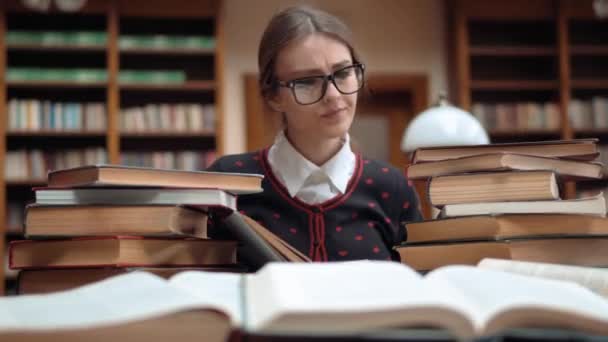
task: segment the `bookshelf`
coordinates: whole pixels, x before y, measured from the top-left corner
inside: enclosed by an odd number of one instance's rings
[[[7,240],[21,238],[19,209],[32,199],[32,187],[43,185],[47,170],[102,162],[175,168],[202,169],[223,152],[222,135],[222,63],[221,0],[176,0],[169,2],[161,0],[89,0],[83,9],[74,13],[59,12],[54,8],[44,13],[28,10],[15,0],[0,2],[0,75],[0,111],[5,119],[0,121],[0,163],[10,166],[0,168],[0,218],[1,222],[0,251],[4,251]],[[0,267],[0,279],[5,279],[4,273]],[[0,283],[0,294],[5,284]]]
[[[506,142],[599,137],[601,144],[608,145],[608,21],[597,18],[594,14],[591,0],[520,0],[504,1],[458,0],[449,3],[450,50],[455,61],[451,71],[452,86],[459,105],[475,114],[488,130],[493,142]],[[608,186],[605,180],[577,188],[574,184],[565,184],[565,198],[574,198],[583,190],[595,189]]]

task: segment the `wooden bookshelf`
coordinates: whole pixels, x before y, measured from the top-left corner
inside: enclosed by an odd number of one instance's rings
[[[137,84],[119,84],[120,90],[145,91],[160,91],[164,92],[168,91],[199,92],[203,92],[214,91],[216,87],[215,82],[209,81],[190,81],[180,84],[143,84],[145,83]]]
[[[579,119],[575,120],[569,114],[574,101],[591,101],[595,97],[608,98],[608,21],[598,19],[593,13],[591,0],[516,0],[508,1],[457,0],[447,3],[450,15],[450,37],[453,41],[451,53],[454,57],[452,84],[459,106],[474,112],[487,105],[532,103],[543,105],[549,103],[558,107],[558,129],[531,127],[521,127],[505,129],[500,127],[488,127],[491,139],[496,142],[564,139],[598,137],[603,144],[608,144],[608,119],[605,127],[577,127]],[[576,196],[576,185],[566,183],[565,194],[568,199]],[[482,113],[486,116],[498,113]]]
[[[105,107],[105,128],[101,130],[50,129],[45,126],[23,129],[9,128],[8,121],[0,120],[0,163],[5,164],[9,153],[22,150],[37,150],[54,153],[83,148],[104,148],[109,163],[120,163],[122,154],[152,153],[154,149],[176,151],[213,151],[214,155],[223,155],[222,118],[222,63],[221,0],[176,0],[169,2],[161,0],[89,0],[81,11],[74,13],[60,13],[54,7],[47,13],[32,12],[16,0],[7,0],[0,3],[0,76],[0,112],[8,119],[10,99],[31,99],[56,103],[102,103]],[[215,128],[168,131],[165,127],[161,130],[151,128],[144,131],[130,132],[121,128],[123,111],[129,108],[160,105],[188,104],[214,107]],[[0,252],[4,251],[7,223],[7,205],[11,202],[25,203],[32,199],[31,187],[44,185],[44,179],[7,179],[3,165],[0,169],[0,223]],[[104,71],[104,81],[78,81],[70,79],[13,79],[6,81],[4,75],[19,68],[23,69],[32,68],[60,70],[74,68]],[[121,47],[120,40],[127,35],[131,37],[140,37],[142,42],[149,37],[164,35],[168,37],[204,37],[215,42],[215,47],[145,47]],[[6,33],[32,34],[36,37],[53,32],[76,34],[87,31],[104,34],[104,44],[45,41],[41,43],[5,41]],[[124,71],[180,73],[184,80],[123,82]],[[0,279],[4,279],[4,268],[0,266]],[[0,281],[0,294],[4,292],[4,283]],[[10,239],[19,238],[12,232]]]

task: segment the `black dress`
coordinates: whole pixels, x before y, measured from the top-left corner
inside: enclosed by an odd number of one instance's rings
[[[262,183],[264,191],[256,194],[240,195],[238,199],[238,209],[244,214],[256,220],[275,234],[308,256],[315,261],[340,261],[362,259],[398,259],[398,255],[392,252],[392,247],[405,241],[407,235],[405,223],[422,220],[417,196],[413,187],[400,170],[385,163],[365,158],[357,153],[355,171],[344,193],[322,203],[311,205],[290,196],[287,190],[273,174],[267,158],[268,149],[257,152],[224,156],[216,161],[207,171],[214,171],[263,174],[265,178]],[[219,225],[214,228],[210,226],[210,234],[214,234],[213,230],[221,229]]]

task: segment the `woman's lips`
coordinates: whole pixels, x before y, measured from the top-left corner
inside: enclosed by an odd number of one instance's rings
[[[345,110],[345,108],[338,108],[340,109],[331,110],[321,115],[321,117],[325,118],[329,118],[337,116],[339,114]]]

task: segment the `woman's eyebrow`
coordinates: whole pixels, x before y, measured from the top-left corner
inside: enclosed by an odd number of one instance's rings
[[[288,78],[291,79],[302,77],[308,77],[321,76],[326,75],[324,71],[318,68],[310,69],[295,70],[287,74]],[[343,60],[332,65],[332,71],[336,70],[354,63],[350,60]]]

